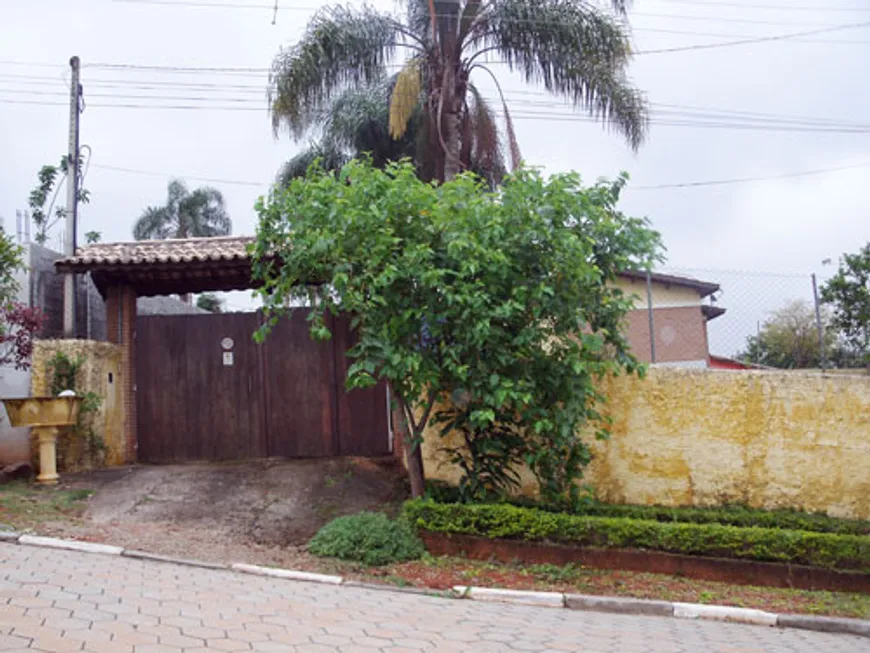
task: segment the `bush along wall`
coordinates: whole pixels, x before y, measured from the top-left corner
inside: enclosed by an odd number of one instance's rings
[[[865,535],[870,535],[870,521],[832,517],[823,513],[811,513],[794,510],[762,510],[739,505],[728,505],[716,507],[676,507],[602,503],[592,500],[579,502],[574,510],[567,511],[571,514],[604,517],[621,517],[664,522],[711,523],[744,527],[754,527]],[[454,486],[431,480],[427,486],[427,496],[440,503],[462,503],[459,490]],[[536,508],[550,512],[565,512],[564,507],[549,505],[539,500],[522,497],[495,497],[490,501],[480,503],[505,503],[521,507]]]
[[[431,500],[416,500],[405,503],[403,515],[414,527],[430,532],[463,534],[495,539],[508,539],[547,542],[588,547],[642,549],[681,554],[800,564],[828,568],[858,570],[870,574],[870,537],[861,535],[813,532],[798,530],[745,527],[706,523],[663,522],[625,517],[603,517],[552,512],[503,504],[472,505],[462,504],[438,504]]]

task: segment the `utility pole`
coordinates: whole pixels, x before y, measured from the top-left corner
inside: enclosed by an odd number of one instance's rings
[[[66,226],[64,244],[64,253],[67,258],[75,255],[78,190],[79,123],[81,90],[80,81],[80,62],[78,56],[70,58],[71,76],[70,101],[70,115],[67,164],[67,198],[65,218]],[[75,274],[67,273],[64,279],[64,298],[63,331],[65,339],[76,337],[75,328]]]
[[[826,365],[826,361],[824,343],[824,329],[822,323],[820,309],[820,303],[816,273],[811,274],[814,302],[816,326],[818,334],[820,368],[825,369]]]

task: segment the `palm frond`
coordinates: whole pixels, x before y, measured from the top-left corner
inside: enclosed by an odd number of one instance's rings
[[[420,100],[421,84],[421,76],[417,60],[411,59],[398,75],[392,92],[389,110],[389,128],[391,137],[396,140],[403,137],[407,130],[408,122]]]
[[[347,162],[351,158],[341,151],[329,148],[320,143],[314,143],[300,152],[284,164],[277,175],[276,182],[279,186],[286,187],[293,179],[305,177],[309,168],[317,161],[323,169],[335,171],[340,170]]]
[[[529,83],[541,83],[547,91],[570,98],[574,104],[617,128],[635,150],[642,143],[647,124],[645,99],[628,81],[625,72],[631,53],[628,37],[619,21],[612,15],[582,0],[500,0],[488,7],[466,45],[471,61],[478,52],[496,50],[512,70],[517,70]],[[615,8],[625,7],[625,2],[614,2]]]
[[[147,207],[135,224],[134,223],[133,234],[135,240],[167,239],[170,236],[172,224],[172,217],[165,207]]]
[[[486,179],[491,187],[500,183],[504,175],[504,163],[501,144],[497,122],[491,108],[482,96],[475,85],[469,84],[469,92],[472,99],[467,116],[469,126],[468,133],[471,139],[471,146],[469,167],[478,174]]]
[[[226,210],[224,199],[220,191],[211,187],[203,187],[195,190],[184,200],[180,213],[186,218],[188,237],[208,237],[229,235],[232,228],[232,222]]]
[[[385,64],[393,55],[398,43],[403,39],[401,26],[391,17],[367,7],[358,9],[341,6],[320,10],[308,24],[305,34],[299,43],[278,55],[273,62],[270,92],[273,129],[277,132],[283,124],[289,129],[294,138],[298,139],[312,123],[320,110],[336,93],[346,86],[368,83],[384,76]]]
[[[462,44],[470,32],[484,5],[483,0],[468,0],[463,8],[460,19],[459,32],[458,42]]]

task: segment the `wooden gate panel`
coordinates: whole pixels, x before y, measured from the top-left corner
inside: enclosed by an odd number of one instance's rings
[[[137,322],[137,394],[139,425],[139,460],[146,462],[166,462],[186,460],[224,460],[263,457],[267,455],[261,396],[258,390],[260,378],[260,351],[251,336],[258,326],[258,316],[252,313],[220,315],[142,316]],[[232,348],[225,351],[221,343],[227,339],[232,339]],[[224,353],[231,355],[231,360],[225,360]]]
[[[390,454],[387,391],[386,383],[382,382],[373,388],[346,390],[345,382],[350,361],[346,355],[347,350],[355,343],[351,329],[351,319],[347,316],[339,315],[332,326],[337,383],[336,389],[339,449],[340,455],[376,456]]]
[[[266,423],[269,455],[283,457],[321,457],[339,455],[336,435],[335,372],[332,341],[317,342],[310,339],[306,310],[295,310],[288,316],[280,318],[264,342],[264,384],[266,396]],[[330,327],[332,318],[327,316]]]

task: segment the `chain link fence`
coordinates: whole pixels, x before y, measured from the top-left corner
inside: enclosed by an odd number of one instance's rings
[[[662,365],[741,369],[756,367],[807,369],[857,368],[861,366],[860,356],[848,350],[834,329],[829,327],[829,309],[818,300],[823,281],[814,274],[787,274],[739,270],[666,267],[647,275],[634,275],[622,282],[626,291],[634,294],[636,310],[628,315],[629,339],[636,355],[642,360]]]

